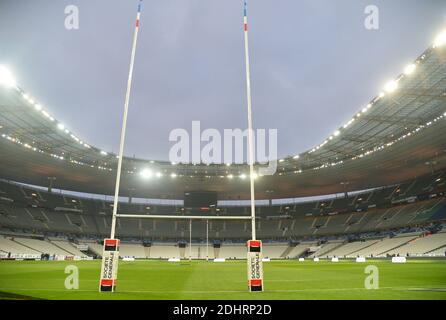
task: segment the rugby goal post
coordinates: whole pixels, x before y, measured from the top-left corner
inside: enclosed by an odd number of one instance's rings
[[[114,237],[115,231],[113,228],[112,232],[113,238],[104,239],[100,282],[99,291],[104,292],[113,292],[116,290],[118,270],[119,250],[120,240]],[[192,244],[192,220],[206,220],[206,240],[208,248],[208,220],[251,220],[252,216],[206,216],[184,215],[180,216],[176,215],[152,215],[130,214],[117,214],[114,215],[114,219],[120,218],[141,219],[155,219],[178,220],[187,220],[190,222],[189,227],[189,261],[192,256],[191,252]],[[251,291],[262,291],[262,270],[261,241],[255,240],[249,240],[247,244],[248,250],[248,284]],[[209,254],[207,250],[207,259]]]
[[[122,164],[126,131],[126,127],[129,104],[136,48],[139,28],[140,24],[141,6],[142,0],[139,1],[132,47],[125,102],[118,158],[118,162],[111,229],[111,234],[110,238],[104,240],[101,274],[99,287],[99,291],[105,291],[114,292],[116,288],[119,256],[119,251],[120,239],[115,239],[116,221],[117,218],[140,218],[173,219],[243,219],[250,219],[252,236],[247,243],[248,250],[247,255],[248,288],[250,292],[264,291],[263,276],[262,249],[262,242],[256,239],[255,210],[254,169],[254,152],[253,139],[252,108],[248,36],[247,1],[244,0],[243,22],[245,57],[246,87],[248,126],[248,160],[250,171],[250,192],[251,216],[165,216],[117,214]]]
[[[116,177],[111,229],[111,233],[110,238],[104,240],[102,260],[101,273],[99,287],[100,292],[108,291],[110,292],[114,292],[116,287],[119,256],[119,247],[120,241],[115,238],[115,234],[117,213],[122,165],[125,140],[127,120],[132,82],[133,72],[138,35],[140,24],[141,8],[142,0],[140,0],[138,4],[132,46],[130,63],[125,100],[123,117],[120,140],[120,144],[118,156],[118,165]]]
[[[247,108],[248,122],[248,161],[250,169],[250,193],[251,215],[251,227],[252,235],[251,239],[247,244],[248,251],[247,256],[248,282],[248,287],[250,292],[263,291],[263,273],[262,250],[262,242],[256,239],[255,212],[254,165],[254,150],[253,135],[252,112],[251,86],[250,71],[250,66],[248,36],[247,0],[244,0],[243,21],[245,55],[246,87]]]

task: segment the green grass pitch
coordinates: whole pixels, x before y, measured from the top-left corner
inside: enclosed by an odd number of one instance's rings
[[[0,261],[0,298],[7,299],[182,299],[369,299],[446,299],[446,260],[411,260],[404,264],[393,264],[389,261],[379,260],[370,260],[365,263],[357,263],[349,261],[334,263],[327,261],[316,263],[312,261],[300,262],[294,260],[264,262],[265,291],[258,293],[247,293],[247,269],[245,261],[229,261],[222,263],[199,261],[174,263],[165,261],[146,261],[124,262],[120,260],[117,293],[98,293],[100,261]],[[375,265],[379,271],[379,290],[365,290],[364,283],[367,276],[364,269],[368,265]],[[79,290],[67,290],[64,285],[67,275],[64,268],[69,265],[76,265],[79,271]]]

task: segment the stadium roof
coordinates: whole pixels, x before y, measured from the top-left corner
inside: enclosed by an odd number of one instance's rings
[[[433,47],[429,48],[383,89],[368,105],[362,106],[349,122],[342,126],[320,144],[305,152],[279,160],[277,173],[272,176],[263,176],[256,179],[256,194],[258,198],[280,198],[310,196],[371,188],[396,183],[419,176],[446,166],[446,52],[445,37],[443,33],[436,41]],[[50,115],[31,95],[17,86],[10,79],[0,86],[0,177],[20,182],[46,186],[48,177],[56,177],[55,187],[68,190],[101,194],[113,194],[117,163],[116,155],[105,152],[85,142]],[[249,199],[248,168],[247,164],[173,164],[169,162],[139,159],[126,157],[124,161],[120,195],[146,198],[181,199],[185,191],[218,191],[220,199]]]

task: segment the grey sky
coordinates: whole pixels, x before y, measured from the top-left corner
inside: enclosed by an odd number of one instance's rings
[[[250,41],[253,94],[254,126],[258,128],[278,128],[279,157],[304,151],[319,143],[347,120],[381,90],[386,81],[394,77],[432,43],[435,36],[446,24],[446,2],[439,0],[366,0],[249,0]],[[56,117],[87,142],[108,151],[117,151],[137,0],[38,0],[0,0],[0,64],[8,65],[13,71],[20,86],[30,93]],[[242,0],[144,0],[141,29],[136,58],[134,84],[130,107],[126,154],[146,158],[167,160],[169,147],[168,134],[174,128],[191,128],[192,120],[202,120],[202,128],[246,128],[245,79],[242,22]],[[380,10],[380,30],[370,32],[364,28],[364,8],[370,4],[377,5]],[[70,4],[78,5],[80,12],[80,30],[69,31],[64,28],[64,7]]]

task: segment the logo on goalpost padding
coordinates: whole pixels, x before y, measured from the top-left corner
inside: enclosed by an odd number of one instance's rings
[[[258,291],[263,291],[263,275],[262,252],[262,242],[259,240],[249,240],[247,244],[248,250],[248,287],[251,292]]]
[[[99,290],[102,292],[111,292],[115,291],[116,286],[117,282],[117,276],[119,256],[119,248],[120,240],[116,239],[105,239],[104,241],[102,261],[101,276]]]

